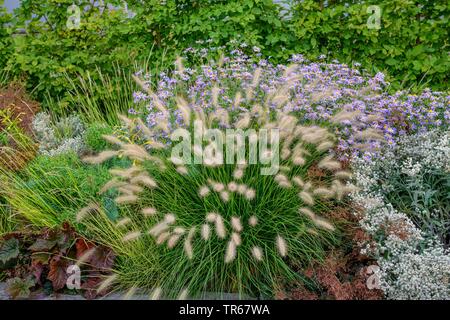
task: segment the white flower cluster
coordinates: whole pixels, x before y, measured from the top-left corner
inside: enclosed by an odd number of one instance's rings
[[[433,169],[439,169],[450,170],[450,131],[443,132],[438,130],[430,131],[429,132],[402,137],[399,141],[398,147],[386,153],[384,159],[393,161],[399,158],[403,159],[403,170],[408,171],[412,171],[416,174],[422,170]]]
[[[376,273],[380,281],[380,286],[388,299],[450,299],[450,252],[440,243],[424,230],[420,230],[407,214],[399,211],[386,199],[386,195],[393,189],[398,172],[405,174],[416,183],[420,183],[421,176],[425,175],[432,170],[439,170],[446,173],[450,168],[450,132],[431,131],[427,133],[404,137],[396,148],[385,153],[381,159],[376,159],[371,162],[361,159],[353,159],[354,175],[357,186],[359,190],[352,194],[352,199],[364,209],[364,215],[360,220],[361,227],[371,235],[374,242],[365,246],[363,250],[363,254],[370,254],[376,257],[380,268]],[[439,210],[447,210],[445,207]]]
[[[431,245],[422,251],[414,250],[413,246],[403,245],[403,251],[399,252],[399,246],[396,252],[391,254],[390,258],[380,258],[378,261],[380,268],[377,274],[380,279],[380,286],[388,298],[395,299],[418,299],[422,300],[443,299],[450,299],[450,255],[441,247],[435,245]],[[389,246],[393,241],[387,241]],[[402,243],[402,241],[397,242]]]
[[[51,156],[72,152],[79,154],[84,150],[84,145],[83,138],[85,131],[84,125],[78,116],[71,116],[61,119],[57,123],[53,123],[50,115],[44,112],[36,114],[32,124],[34,132],[39,143],[39,152],[44,155]]]

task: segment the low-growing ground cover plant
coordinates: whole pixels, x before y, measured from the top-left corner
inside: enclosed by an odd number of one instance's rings
[[[370,162],[360,159],[355,160],[355,180],[360,191],[354,195],[355,201],[365,209],[360,225],[372,236],[372,241],[366,244],[365,252],[377,258],[379,267],[377,273],[380,279],[380,286],[388,298],[399,299],[450,299],[449,281],[450,269],[449,239],[450,231],[450,138],[448,129],[443,128],[428,132],[402,137],[394,149],[385,151],[381,156]]]
[[[53,120],[50,114],[43,112],[36,115],[33,120],[33,130],[39,145],[39,152],[44,155],[53,156],[70,152],[74,152],[80,154],[84,151],[85,147],[83,143],[85,130],[85,125],[77,115],[72,115],[67,117],[61,118],[56,121]]]

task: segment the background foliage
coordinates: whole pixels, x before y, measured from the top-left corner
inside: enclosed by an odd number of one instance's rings
[[[89,75],[92,80],[100,81],[99,69],[104,74],[115,74],[114,60],[121,68],[132,68],[132,61],[147,59],[151,51],[153,64],[164,57],[166,66],[178,52],[190,46],[196,46],[197,40],[207,40],[210,47],[226,45],[238,35],[240,42],[261,48],[264,56],[277,62],[284,62],[293,53],[303,53],[309,58],[315,58],[322,53],[347,63],[358,61],[369,70],[387,72],[395,88],[425,83],[436,88],[443,88],[447,86],[450,64],[449,53],[449,22],[450,4],[446,1],[402,0],[378,1],[382,9],[381,29],[368,29],[366,24],[370,15],[367,11],[368,4],[357,1],[294,1],[288,16],[273,0],[241,0],[237,1],[209,0],[196,1],[168,0],[127,1],[127,11],[121,0],[94,1],[81,0],[24,0],[15,12],[12,24],[0,31],[0,67],[6,66],[17,76],[25,76],[28,89],[33,89],[40,100],[49,96],[60,102],[52,108],[66,108],[71,100],[68,93],[74,86],[68,78],[77,79],[78,75]],[[70,30],[66,25],[67,19],[73,13],[66,11],[72,3],[82,8],[80,28]],[[11,21],[11,16],[0,8],[0,25]],[[16,36],[9,36],[13,29]]]
[[[367,3],[360,1],[350,4],[351,1],[327,1],[306,0],[298,3],[294,9],[293,29],[297,37],[295,46],[297,51],[312,54],[329,53],[342,62],[350,63],[355,60],[361,63],[368,69],[374,71],[382,70],[397,78],[399,83],[429,83],[429,85],[442,88],[447,86],[450,65],[449,50],[449,31],[450,1],[400,0],[374,1]],[[372,12],[367,13],[369,5],[380,5],[381,11],[381,29],[368,29],[366,23]],[[330,5],[325,6],[326,1]]]

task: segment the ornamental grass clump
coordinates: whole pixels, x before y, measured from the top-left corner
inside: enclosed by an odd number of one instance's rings
[[[307,281],[300,271],[314,262],[322,260],[326,250],[338,244],[341,238],[340,227],[329,217],[332,210],[343,203],[344,197],[356,188],[347,181],[351,176],[335,157],[336,136],[327,128],[312,124],[304,125],[286,108],[292,83],[298,80],[298,66],[293,65],[286,69],[284,75],[287,81],[268,93],[263,104],[252,98],[259,87],[261,70],[257,69],[250,77],[251,86],[246,86],[236,91],[231,108],[221,103],[227,88],[212,87],[210,105],[206,108],[195,98],[181,95],[179,89],[171,104],[164,102],[140,78],[136,78],[160,116],[152,126],[138,118],[121,117],[133,139],[120,139],[111,135],[104,138],[116,148],[83,159],[95,165],[114,157],[127,157],[133,162],[130,167],[110,170],[113,177],[101,191],[117,190],[116,203],[124,209],[122,219],[115,224],[105,220],[102,208],[94,203],[79,212],[78,219],[92,232],[100,234],[97,238],[112,243],[119,256],[114,277],[107,279],[102,288],[115,283],[117,288],[150,290],[150,298],[198,297],[210,292],[226,292],[244,295],[271,297],[278,286],[291,281]],[[324,173],[318,176],[309,174],[312,167]],[[182,77],[187,70],[179,67],[177,73]],[[169,117],[173,112],[180,117]]]

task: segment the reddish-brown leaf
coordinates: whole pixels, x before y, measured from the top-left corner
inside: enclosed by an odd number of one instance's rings
[[[99,287],[102,282],[102,278],[98,277],[88,277],[82,284],[80,288],[84,290],[83,295],[86,299],[94,299],[98,297],[98,296],[102,296],[106,294],[107,293],[107,289],[104,290],[100,292],[98,292],[97,288]]]
[[[111,269],[113,265],[115,258],[115,256],[111,249],[107,247],[103,246],[98,246],[90,257],[87,263],[93,267],[98,270],[103,270],[103,271]]]
[[[86,240],[81,238],[82,239],[77,239],[76,244],[76,255],[77,259],[80,259],[81,256],[89,250],[95,247],[95,244]]]

